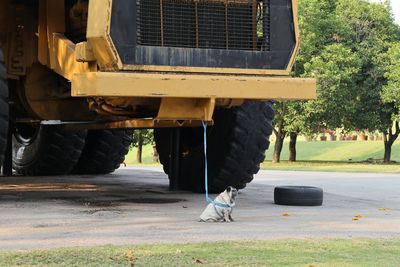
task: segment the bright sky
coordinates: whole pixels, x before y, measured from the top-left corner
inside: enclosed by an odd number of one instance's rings
[[[400,23],[400,0],[392,0],[391,2],[394,14],[395,14],[396,20],[399,25]]]
[[[400,23],[400,0],[391,0],[392,9],[395,16],[396,21],[399,25]],[[369,0],[372,2],[381,2],[384,0]]]

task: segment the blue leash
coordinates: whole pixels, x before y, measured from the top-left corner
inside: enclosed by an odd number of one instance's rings
[[[232,206],[228,204],[224,204],[222,203],[216,202],[209,198],[208,191],[208,169],[207,150],[207,123],[206,123],[203,121],[202,123],[204,131],[204,148],[205,166],[205,196],[206,202],[213,204],[215,206],[217,206],[223,208],[232,208]]]

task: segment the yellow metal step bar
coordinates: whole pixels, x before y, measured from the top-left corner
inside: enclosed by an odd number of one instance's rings
[[[72,96],[77,97],[93,97],[98,96],[107,97],[153,97],[164,98],[235,99],[280,100],[316,99],[316,83],[315,79],[310,79],[281,77],[228,76],[167,74],[145,73],[105,72],[81,72],[73,75],[72,80]]]

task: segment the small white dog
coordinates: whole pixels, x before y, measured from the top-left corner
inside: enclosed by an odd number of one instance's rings
[[[209,203],[206,208],[203,212],[200,217],[200,222],[233,222],[232,214],[232,210],[235,205],[235,200],[238,194],[238,189],[229,186],[226,190],[216,197],[213,203]]]

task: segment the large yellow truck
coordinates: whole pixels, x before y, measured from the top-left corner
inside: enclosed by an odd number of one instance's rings
[[[208,122],[209,155],[210,191],[219,191],[230,185],[241,188],[251,181],[265,155],[273,129],[271,122],[274,117],[272,100],[315,98],[315,81],[311,79],[296,79],[289,76],[299,49],[299,32],[297,20],[297,0],[0,0],[0,165],[5,161],[11,162],[14,172],[25,175],[100,174],[113,172],[123,161],[132,140],[132,129],[153,128],[158,152],[165,171],[173,178],[180,177],[178,185],[182,189],[197,191],[203,190],[204,161],[201,122]]]

